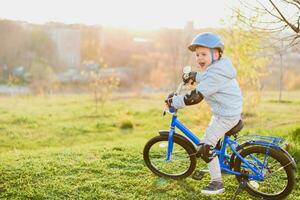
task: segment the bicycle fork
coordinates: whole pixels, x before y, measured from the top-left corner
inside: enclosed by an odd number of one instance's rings
[[[173,135],[175,131],[175,128],[173,127],[171,127],[169,132],[168,141],[167,156],[166,161],[169,162],[171,161],[171,156],[173,152]]]

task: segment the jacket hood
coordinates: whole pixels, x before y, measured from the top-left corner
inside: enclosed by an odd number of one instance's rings
[[[215,73],[219,75],[223,76],[230,79],[234,79],[235,78],[237,74],[236,70],[233,65],[229,58],[222,58],[221,59],[217,61],[210,65],[207,69],[208,72]]]

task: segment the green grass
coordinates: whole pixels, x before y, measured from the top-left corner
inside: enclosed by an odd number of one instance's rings
[[[208,175],[201,181],[196,181],[190,178],[181,181],[167,180],[156,177],[145,167],[142,156],[143,145],[151,138],[157,134],[159,129],[169,129],[170,116],[162,117],[163,101],[163,95],[115,100],[107,103],[95,113],[94,103],[92,97],[86,96],[20,97],[1,97],[0,118],[0,199],[7,199],[211,199],[215,198],[201,196],[200,191],[209,181]],[[288,138],[292,145],[291,152],[296,159],[300,161],[300,92],[289,92],[283,93],[285,102],[278,104],[276,93],[269,92],[264,95],[261,103],[246,113],[244,118],[245,126],[241,134],[258,133],[269,135],[278,135]],[[179,118],[188,127],[201,137],[209,120],[210,115],[206,105],[197,106],[180,111]],[[219,199],[229,199],[233,194],[238,183],[233,176],[223,175],[227,193],[218,196]],[[299,199],[300,193],[300,188],[298,184],[288,199]],[[253,199],[246,192],[242,192],[238,199]],[[204,163],[199,160],[199,167]],[[298,163],[298,176],[300,168]]]

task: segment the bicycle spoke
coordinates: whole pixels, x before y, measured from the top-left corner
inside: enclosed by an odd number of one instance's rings
[[[265,157],[267,155],[260,153],[252,153],[254,154],[249,154],[246,158],[250,165],[254,167],[264,174],[264,181],[256,182],[258,181],[252,181],[254,182],[248,181],[248,186],[262,193],[269,194],[274,194],[282,192],[287,184],[287,176],[283,166],[276,160],[270,157],[269,156]],[[243,169],[247,171],[251,174],[254,174],[247,167]],[[274,174],[275,172],[277,176],[270,176]]]
[[[188,169],[190,165],[190,158],[186,151],[181,146],[174,143],[173,151],[172,154],[171,159],[170,161],[166,161],[167,151],[168,145],[165,144],[167,143],[161,143],[154,146],[152,147],[150,152],[149,153],[149,157],[150,155],[152,165],[160,171],[161,171],[167,174],[174,175],[183,173],[188,170]]]

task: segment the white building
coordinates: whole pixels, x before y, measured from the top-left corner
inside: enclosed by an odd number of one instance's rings
[[[61,62],[68,68],[78,68],[80,65],[81,60],[80,51],[80,43],[81,35],[79,30],[72,29],[68,28],[54,28],[50,27],[48,32],[50,37],[56,45],[58,54],[60,61]]]

